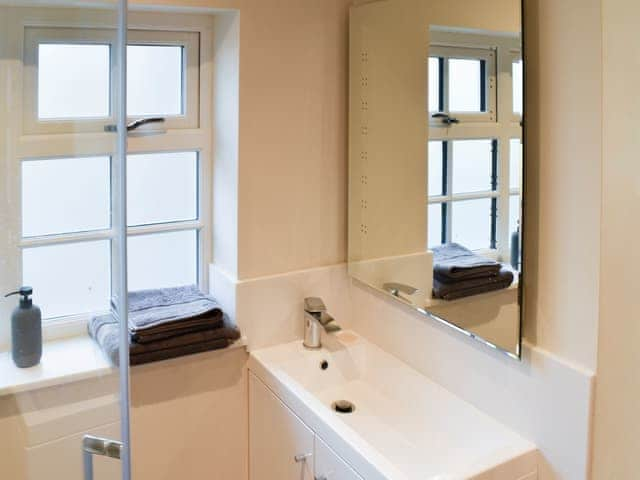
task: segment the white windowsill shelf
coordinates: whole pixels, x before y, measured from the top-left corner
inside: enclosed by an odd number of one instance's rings
[[[75,337],[45,342],[43,350],[43,356],[39,365],[25,369],[16,367],[11,356],[11,352],[0,352],[0,396],[11,395],[74,382],[106,375],[117,374],[117,369],[111,365],[95,342],[87,334]],[[243,337],[225,349],[197,354],[202,355],[228,351],[233,349],[246,348],[247,340]]]

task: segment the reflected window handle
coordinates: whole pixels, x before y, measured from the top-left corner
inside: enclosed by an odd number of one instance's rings
[[[450,116],[450,115],[443,113],[434,113],[436,114],[432,114],[432,118],[439,119],[441,119],[443,124],[449,125],[453,124],[457,124],[460,122],[459,119]]]

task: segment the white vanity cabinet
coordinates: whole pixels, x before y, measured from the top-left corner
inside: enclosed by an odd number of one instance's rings
[[[351,467],[338,456],[310,429],[273,393],[254,374],[249,375],[249,480],[364,480]]]
[[[364,480],[355,471],[320,439],[320,437],[316,436],[314,452],[315,456],[315,476],[316,480]]]
[[[249,388],[250,393],[249,404],[249,464],[250,480],[314,480],[313,469],[314,432],[310,429],[257,378],[251,373]]]

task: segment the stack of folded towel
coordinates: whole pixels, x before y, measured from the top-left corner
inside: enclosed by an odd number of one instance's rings
[[[455,243],[451,243],[433,248],[434,260],[433,297],[448,300],[453,300],[507,288],[512,284],[514,277],[513,272],[506,266],[476,254],[461,245]]]
[[[157,361],[210,350],[225,348],[240,337],[240,332],[234,327],[230,325],[219,306],[213,298],[204,294],[195,286],[180,287],[129,292],[129,312],[128,319],[130,364],[135,365]],[[118,365],[119,330],[117,320],[112,313],[92,318],[88,327],[90,336],[96,341],[114,364]]]

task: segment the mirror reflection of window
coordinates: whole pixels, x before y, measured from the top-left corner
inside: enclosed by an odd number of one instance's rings
[[[450,58],[448,64],[449,111],[454,112],[481,112],[486,111],[485,93],[483,88],[485,64],[483,60]]]
[[[512,73],[513,95],[513,113],[522,116],[523,110],[523,63],[521,59],[516,61],[512,62]]]
[[[431,114],[428,149],[428,244],[429,248],[442,244],[455,242],[504,262],[509,262],[511,245],[515,236],[519,235],[522,154],[520,121],[523,108],[522,78],[523,68],[518,38],[492,37],[490,33],[478,34],[447,31],[447,27],[436,27],[431,34],[428,86],[429,110]],[[447,119],[432,116],[439,112],[449,115]]]

